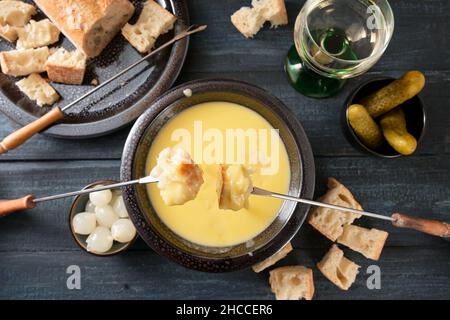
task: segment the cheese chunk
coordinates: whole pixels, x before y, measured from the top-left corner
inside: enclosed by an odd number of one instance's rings
[[[20,90],[32,100],[36,101],[39,106],[50,105],[57,101],[59,98],[59,96],[55,90],[38,74],[32,74],[27,77],[21,80],[16,83]]]
[[[85,72],[86,64],[86,58],[84,54],[78,50],[70,52],[66,51],[64,48],[60,48],[56,51],[50,55],[46,64],[46,68],[48,76],[51,81],[62,83],[71,84],[82,84]]]
[[[48,19],[44,19],[37,22],[32,20],[25,27],[17,29],[18,38],[17,45],[16,45],[18,49],[23,49],[36,48],[50,45],[58,41],[60,32],[56,26]]]
[[[14,76],[21,76],[28,75],[32,73],[40,73],[45,71],[45,64],[49,55],[49,51],[48,47],[41,47],[43,48],[31,49],[23,49],[7,51],[0,52],[0,65],[3,73]]]
[[[168,11],[152,0],[148,0],[144,5],[144,6],[136,24],[132,25],[127,23],[122,29],[122,34],[139,52],[143,53],[150,52],[154,46],[157,38],[162,34],[166,33],[172,29],[176,19],[176,17]]]
[[[10,25],[8,26],[22,27],[28,23],[32,15],[36,14],[36,10],[34,6],[21,1],[5,0],[0,1],[0,26]]]
[[[158,186],[163,201],[168,205],[180,205],[194,199],[199,191],[202,184],[203,184],[202,171],[197,164],[193,162],[189,154],[183,150],[179,148],[178,149],[166,148],[158,154],[157,165],[151,170],[151,176],[159,179]]]

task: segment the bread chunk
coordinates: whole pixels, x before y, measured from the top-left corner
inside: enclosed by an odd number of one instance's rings
[[[242,165],[221,165],[220,170],[217,189],[219,201],[219,208],[221,209],[238,211],[243,208],[248,208],[248,199],[253,189],[253,185],[248,170]]]
[[[62,83],[71,84],[82,84],[85,72],[86,64],[86,58],[84,54],[78,50],[70,52],[66,51],[64,48],[60,48],[50,56],[47,61],[46,65],[46,69],[48,76],[51,81]]]
[[[17,27],[22,27],[26,25],[30,20],[32,15],[36,15],[36,9],[33,5],[20,1],[8,0],[0,1],[0,26],[5,26],[7,25]]]
[[[253,37],[262,27],[266,21],[270,22],[272,27],[277,27],[280,25],[286,25],[288,22],[288,18],[285,6],[284,0],[252,0],[252,7],[242,7],[231,16],[231,21],[236,28],[247,38]]]
[[[152,50],[158,37],[161,35],[166,33],[172,29],[177,18],[171,13],[152,0],[147,0],[144,5],[141,13],[136,24],[132,25],[127,23],[122,29],[122,34],[130,43],[134,47],[141,53],[146,53]]]
[[[158,156],[157,164],[152,170],[150,175],[159,179],[158,186],[161,196],[166,204],[170,206],[175,205],[180,205],[194,199],[199,191],[201,186],[203,183],[202,171],[198,165],[194,163],[189,154],[182,149],[164,148]]]
[[[3,25],[5,26],[0,26],[0,37],[10,42],[12,42],[16,41],[18,36],[17,33],[17,27],[15,27],[8,25]]]
[[[333,245],[327,253],[317,265],[318,269],[322,272],[323,275],[341,289],[344,290],[348,290],[354,282],[359,271],[360,266],[351,261],[345,257],[343,251],[339,249],[336,245]]]
[[[45,71],[45,64],[49,55],[49,51],[48,47],[43,47],[35,49],[23,49],[7,51],[0,52],[0,65],[3,73],[14,76],[21,76],[28,75],[32,73],[40,73]]]
[[[372,228],[373,229],[368,229],[354,225],[345,225],[342,235],[337,239],[338,243],[345,245],[351,249],[360,253],[369,259],[378,260],[380,256],[387,238],[389,234],[387,232]]]
[[[59,99],[58,93],[38,74],[34,73],[16,83],[20,90],[32,100],[36,101],[39,106],[51,105]]]
[[[23,49],[36,48],[50,45],[58,41],[60,32],[58,28],[48,19],[44,19],[37,22],[33,20],[28,24],[22,28],[17,28],[18,39],[16,45],[18,49]]]
[[[277,300],[302,300],[300,299],[312,300],[314,293],[314,288],[313,273],[311,269],[301,266],[288,266],[277,268],[271,271],[269,281],[273,293],[274,293]]]
[[[134,6],[127,0],[103,0],[99,1],[85,0],[35,0],[36,4],[69,40],[74,44],[76,48],[82,52],[89,58],[98,56],[125,24],[130,19],[134,12]]]
[[[350,213],[322,207],[314,207],[311,211],[308,220],[309,224],[333,242],[342,234],[344,225],[351,224],[356,219],[361,217],[361,214]],[[360,204],[355,199],[349,190],[343,185],[333,178],[328,178],[328,187],[329,189],[325,195],[319,198],[319,201],[335,205],[361,210],[363,210]]]
[[[253,271],[257,273],[258,273],[273,265],[287,256],[287,254],[291,252],[293,248],[290,242],[289,242],[276,253],[270,257],[264,260],[263,261],[252,266]]]

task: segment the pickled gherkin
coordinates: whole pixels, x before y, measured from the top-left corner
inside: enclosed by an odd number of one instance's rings
[[[403,111],[401,108],[397,108],[382,116],[380,123],[382,130],[384,136],[388,142],[395,150],[401,154],[405,155],[409,155],[413,153],[416,149],[417,145],[417,141],[407,130],[405,116]]]
[[[381,147],[384,141],[383,136],[379,127],[372,118],[367,111],[364,106],[357,104],[352,104],[348,109],[347,113],[350,124],[356,134],[364,145],[372,149],[377,149]]]
[[[420,71],[409,71],[400,78],[396,80],[374,93],[362,99],[360,102],[367,110],[370,115],[375,118],[389,111],[418,94],[423,88],[425,84],[425,77]]]

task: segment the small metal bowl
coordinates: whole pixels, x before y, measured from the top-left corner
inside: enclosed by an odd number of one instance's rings
[[[75,233],[72,222],[75,215],[82,212],[85,212],[86,205],[89,200],[89,194],[85,194],[79,195],[73,200],[70,210],[69,217],[69,224],[71,233],[73,238],[80,248],[87,252],[96,256],[109,256],[117,254],[122,252],[126,250],[133,244],[138,235],[137,231],[134,239],[127,243],[121,243],[114,241],[113,245],[110,250],[104,253],[99,253],[91,252],[87,250],[87,245],[86,240],[88,236]],[[87,189],[92,188],[99,185],[106,185],[110,184],[117,183],[117,181],[106,180],[104,181],[99,181],[91,184],[83,188],[83,190]]]
[[[367,147],[358,137],[351,126],[348,119],[348,109],[351,105],[359,102],[364,97],[377,91],[396,79],[389,77],[379,77],[367,81],[358,86],[349,97],[344,107],[344,111],[342,114],[342,120],[344,131],[349,142],[354,146],[361,150],[373,155],[384,158],[395,158],[403,156],[395,150],[385,141],[382,147],[376,150]],[[416,138],[417,144],[416,153],[419,148],[420,143],[425,132],[426,120],[426,113],[425,108],[420,97],[417,95],[400,105],[405,114],[407,128],[408,132]]]

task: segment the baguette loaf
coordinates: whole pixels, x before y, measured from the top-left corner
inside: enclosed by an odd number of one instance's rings
[[[253,271],[257,273],[258,273],[269,267],[273,265],[277,262],[286,257],[288,253],[290,253],[293,249],[291,243],[289,242],[275,254],[259,263],[252,266]]]
[[[134,6],[127,0],[34,0],[38,6],[66,36],[75,46],[89,58],[98,56],[134,13]]]
[[[1,69],[4,74],[15,76],[21,76],[28,75],[32,73],[40,73],[45,71],[45,64],[49,55],[49,51],[48,47],[43,47],[35,49],[24,49],[0,52],[0,63]]]
[[[71,84],[82,84],[85,72],[86,64],[86,59],[83,53],[77,50],[76,51],[68,52],[64,48],[60,48],[50,56],[47,61],[46,65],[46,69],[48,76],[51,81],[62,83]]]
[[[271,286],[272,291],[275,295],[277,300],[298,300],[302,299],[311,300],[314,294],[314,288],[313,273],[311,269],[300,266],[287,266],[274,269],[270,273],[269,281]]]
[[[127,23],[122,29],[122,34],[139,52],[144,53],[150,52],[153,48],[158,37],[162,34],[166,33],[172,29],[175,22],[176,18],[173,14],[163,8],[158,4],[152,0],[147,0],[144,5],[141,13],[136,24],[132,25]]]
[[[316,207],[312,209],[308,220],[309,224],[333,242],[342,234],[344,225],[351,224],[356,219],[361,217],[361,215],[353,213],[339,211],[322,207]],[[335,205],[362,210],[361,206],[355,199],[349,190],[343,185],[333,178],[328,178],[328,187],[329,189],[326,194],[319,199],[319,201]]]
[[[36,10],[34,6],[20,1],[8,0],[0,1],[0,25],[3,26],[7,25],[17,27],[22,27],[28,23],[31,18],[31,16],[36,14]]]
[[[348,290],[355,280],[358,273],[359,266],[345,257],[343,251],[339,249],[336,245],[333,245],[327,253],[317,265],[318,268],[326,278],[332,282],[342,290]]]
[[[16,45],[17,49],[23,49],[36,48],[50,45],[58,41],[60,32],[58,28],[48,19],[44,19],[37,22],[33,20],[23,28],[17,28],[18,39]]]
[[[288,18],[285,6],[284,0],[252,0],[252,7],[243,7],[234,13],[231,17],[231,21],[233,24],[245,37],[250,38],[254,36],[262,27],[266,21],[270,21],[272,27],[277,27],[280,25],[284,25],[288,23]]]
[[[59,96],[55,90],[38,74],[34,73],[16,83],[20,90],[32,100],[35,100],[39,106],[50,105],[57,101],[59,98]]]
[[[389,233],[376,229],[368,229],[361,227],[353,225],[345,225],[344,230],[341,236],[336,240],[340,243],[346,246],[355,251],[359,252],[367,258],[375,260],[378,260],[380,256]]]

